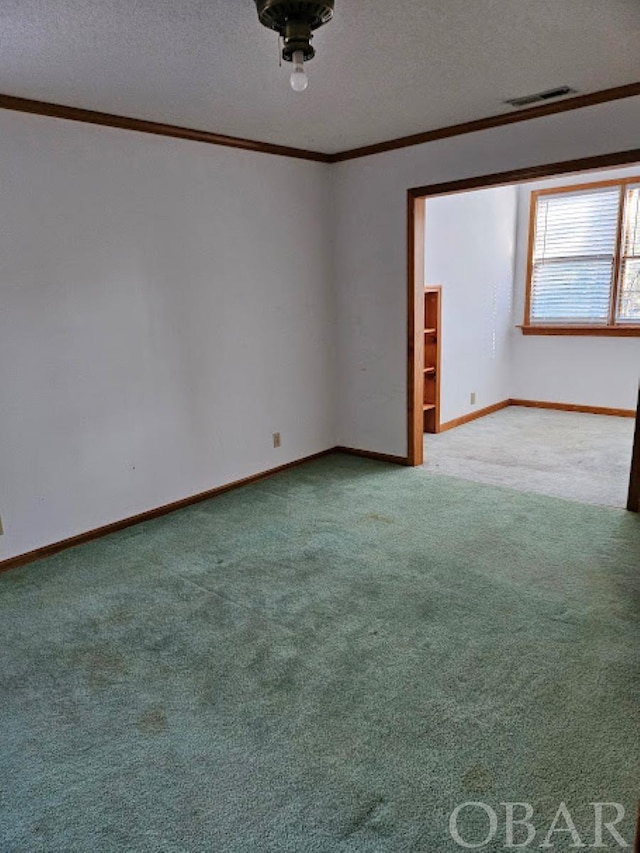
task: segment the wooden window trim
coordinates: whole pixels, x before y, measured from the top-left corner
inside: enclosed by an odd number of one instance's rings
[[[622,323],[616,321],[616,317],[622,261],[622,238],[624,206],[626,197],[626,189],[628,185],[640,183],[640,175],[630,177],[575,184],[558,187],[553,187],[532,191],[529,206],[529,224],[524,323],[518,326],[524,335],[539,335],[614,336],[629,337],[640,336],[640,324]],[[609,320],[606,325],[531,323],[532,282],[533,274],[533,253],[538,199],[543,196],[605,188],[612,186],[621,187],[616,249],[614,260],[613,281]]]
[[[564,336],[577,336],[640,337],[640,325],[625,324],[592,326],[588,325],[578,325],[522,324],[518,326],[523,335]]]

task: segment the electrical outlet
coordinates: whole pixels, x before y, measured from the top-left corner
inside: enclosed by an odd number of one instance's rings
[[[473,391],[470,395],[470,403],[471,405],[475,405],[476,403],[476,393],[474,392]]]
[[[279,432],[277,432],[273,434],[273,447],[278,449],[281,445],[281,436]]]
[[[4,533],[2,521],[2,519],[0,516],[0,535],[1,537]]]

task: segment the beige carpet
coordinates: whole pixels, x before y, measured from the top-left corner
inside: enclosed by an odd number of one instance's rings
[[[633,419],[588,414],[511,407],[439,435],[425,435],[425,471],[434,474],[440,474],[593,504],[623,508],[626,504],[634,426]]]

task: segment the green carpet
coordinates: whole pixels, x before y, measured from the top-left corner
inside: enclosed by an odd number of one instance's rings
[[[460,851],[449,835],[448,816],[458,803],[482,800],[499,814],[499,834],[483,850],[504,850],[503,801],[526,801],[535,806],[538,848],[561,801],[565,801],[586,844],[593,844],[592,801],[619,801],[630,815],[618,828],[631,843],[640,777],[640,518],[621,511],[583,505],[336,455],[0,576],[0,761],[0,851],[225,851]],[[483,838],[488,821],[470,810],[459,831],[470,841]],[[566,832],[552,849],[569,849]]]

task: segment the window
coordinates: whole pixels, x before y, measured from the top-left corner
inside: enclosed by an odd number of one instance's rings
[[[640,334],[640,178],[534,192],[531,199],[531,230],[524,332],[531,333],[542,330],[546,333],[579,333]]]
[[[640,323],[640,184],[629,186],[626,191],[624,226],[621,250],[621,267],[619,301],[617,308],[617,318],[619,322]]]

